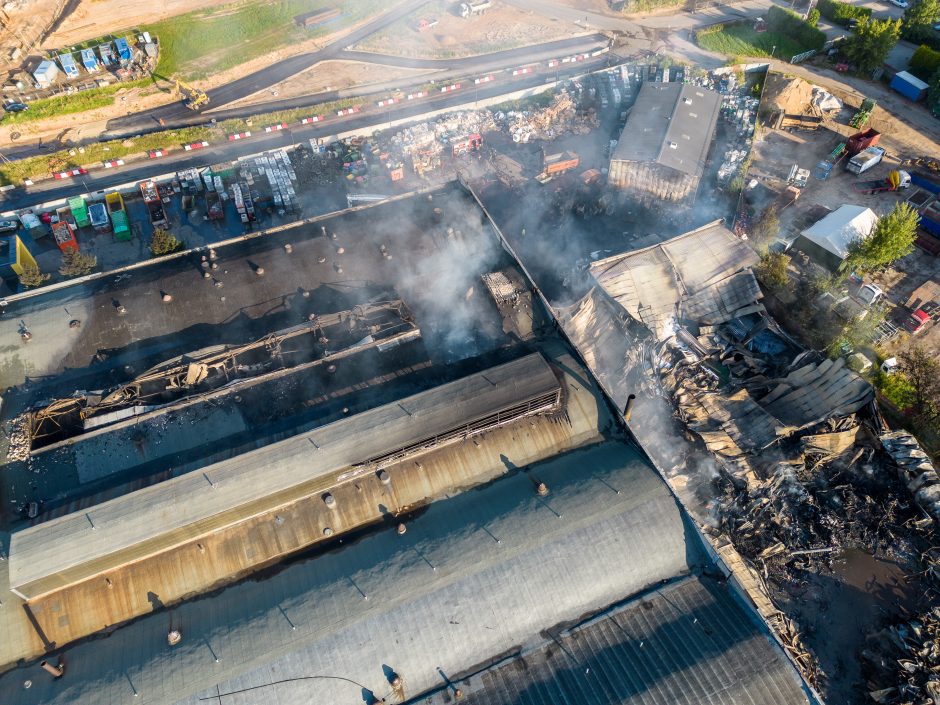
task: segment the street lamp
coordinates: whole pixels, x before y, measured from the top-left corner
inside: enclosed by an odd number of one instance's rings
[[[772,48],[771,57],[772,59],[774,56],[774,54],[776,49],[776,45],[775,44]]]

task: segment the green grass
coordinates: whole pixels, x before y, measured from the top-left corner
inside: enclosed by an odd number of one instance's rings
[[[758,33],[750,25],[725,25],[698,31],[696,37],[699,46],[707,50],[732,56],[749,57],[770,57],[773,50],[773,57],[788,61],[792,56],[806,51],[812,47],[804,46],[797,41],[785,35],[770,31]]]
[[[116,84],[60,96],[36,100],[29,103],[29,110],[21,113],[6,113],[0,119],[0,123],[7,125],[23,124],[49,118],[92,110],[109,106],[114,103],[116,93],[122,89],[127,89],[142,85],[143,81]]]
[[[159,39],[160,51],[156,73],[165,76],[179,75],[192,79],[199,79],[228,69],[289,44],[328,34],[348,26],[381,9],[382,5],[371,0],[345,0],[341,3],[331,0],[281,0],[277,2],[260,2],[256,0],[245,1],[191,12],[141,27]],[[343,14],[340,18],[321,26],[303,29],[293,21],[297,15],[339,6]]]

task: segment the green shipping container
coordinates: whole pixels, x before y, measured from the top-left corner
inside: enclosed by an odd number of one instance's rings
[[[125,210],[110,213],[113,226],[113,233],[116,240],[125,241],[132,239],[132,234],[128,224],[127,216]]]
[[[78,227],[84,227],[90,225],[90,221],[88,213],[87,206],[83,197],[72,197],[68,199],[68,205],[70,209]]]

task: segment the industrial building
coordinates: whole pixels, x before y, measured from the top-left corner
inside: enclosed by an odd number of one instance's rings
[[[229,703],[494,702],[679,702],[811,704],[817,701],[737,583],[708,577],[724,570],[659,475],[629,441],[615,409],[590,373],[596,359],[580,357],[556,331],[527,277],[501,246],[496,226],[460,186],[454,186],[322,219],[139,270],[129,279],[112,278],[13,304],[0,321],[0,333],[17,323],[31,330],[32,371],[7,369],[10,450],[4,466],[4,495],[26,504],[0,568],[4,663],[23,662],[0,676],[0,691],[11,705],[195,704],[207,698]],[[736,309],[724,286],[737,255],[722,255],[726,234],[715,223],[687,240],[661,244],[656,257],[687,259],[674,295],[718,316]],[[697,270],[690,262],[701,249],[710,253]]]
[[[693,196],[701,179],[714,134],[721,105],[721,94],[691,84],[646,82],[641,87],[618,142],[611,155],[607,183],[630,192],[631,196],[648,203],[667,201],[679,202]]]

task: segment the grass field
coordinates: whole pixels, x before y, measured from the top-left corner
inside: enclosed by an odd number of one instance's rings
[[[750,25],[726,25],[697,31],[696,38],[699,46],[707,50],[731,56],[750,57],[768,57],[773,56],[785,60],[810,48],[785,35],[770,31],[758,33]]]
[[[180,75],[192,79],[199,79],[225,70],[290,44],[328,34],[349,26],[382,9],[384,5],[370,0],[343,0],[340,17],[323,25],[305,29],[298,26],[293,19],[298,15],[339,6],[334,0],[281,0],[277,2],[259,2],[255,0],[245,0],[237,3],[191,12],[142,27],[160,40],[160,54],[156,72],[164,76]]]
[[[144,81],[117,84],[75,93],[37,100],[29,103],[29,110],[21,113],[5,113],[0,119],[0,123],[7,125],[23,124],[53,117],[77,113],[109,106],[114,102],[116,93],[122,89],[128,89],[143,85]]]

